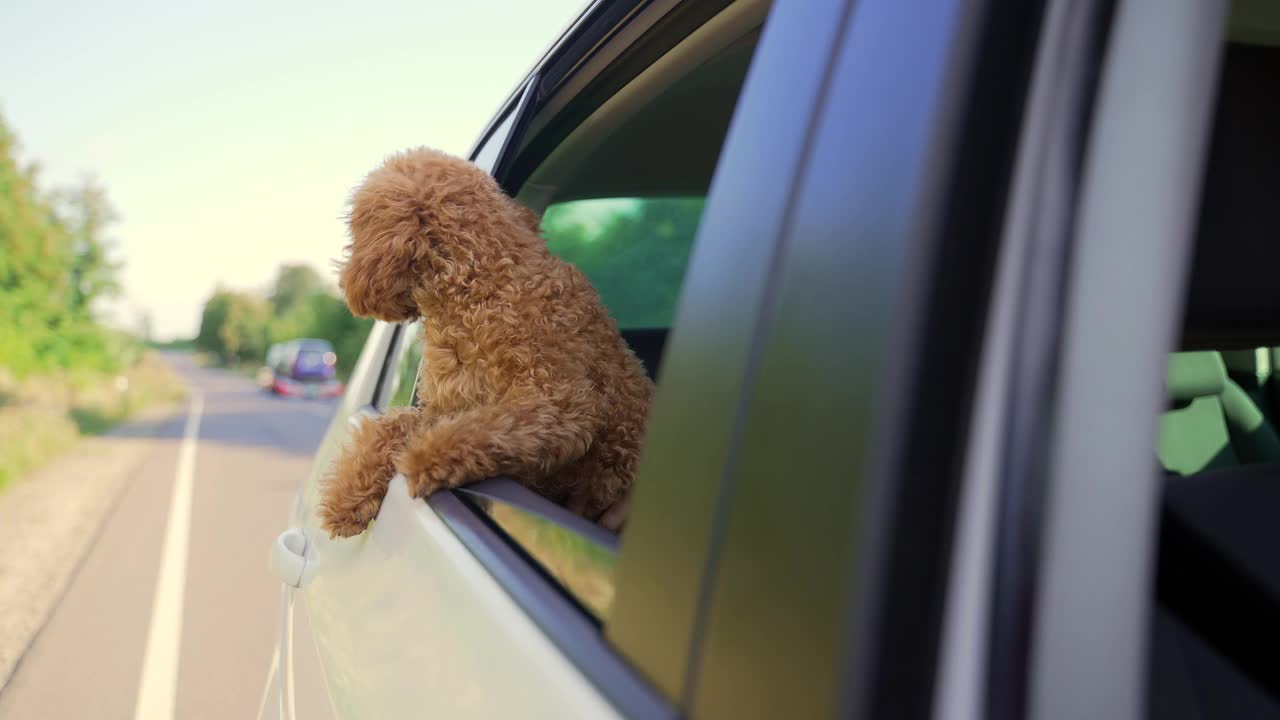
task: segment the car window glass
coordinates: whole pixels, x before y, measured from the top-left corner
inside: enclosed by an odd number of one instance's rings
[[[747,23],[730,33],[704,35],[662,61],[601,105],[553,147],[522,137],[514,144],[522,154],[511,165],[526,167],[515,192],[516,200],[541,213],[541,231],[550,251],[579,268],[591,283],[652,379],[657,377],[668,332],[674,321],[680,294],[718,158],[759,34],[759,27]],[[613,542],[594,542],[568,525],[558,528],[532,514],[501,503],[482,503],[476,507],[588,613],[604,624],[614,605],[614,566],[617,536],[603,530]],[[566,117],[583,111],[571,100],[565,106]],[[540,147],[548,153],[540,160],[528,155]],[[558,128],[557,118],[550,118],[545,127]]]
[[[508,110],[505,117],[488,137],[473,158],[473,163],[488,171],[492,170],[506,139],[512,130],[517,114],[512,110]]]
[[[671,325],[680,289],[705,201],[702,197],[640,197],[579,200],[553,204],[543,214],[542,229],[550,250],[578,267],[595,287],[620,328],[665,328]]]
[[[401,339],[398,351],[398,356],[392,359],[391,374],[389,378],[389,385],[385,393],[387,399],[385,407],[405,407],[413,403],[415,387],[422,358],[422,345],[420,335],[420,323],[416,321],[405,325],[401,329]]]

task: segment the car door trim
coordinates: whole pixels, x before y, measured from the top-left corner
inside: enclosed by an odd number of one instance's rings
[[[628,717],[674,720],[677,716],[675,709],[632,667],[607,642],[597,625],[501,536],[474,510],[453,492],[441,492],[428,499],[428,505],[444,523],[546,635],[621,714]],[[480,492],[493,492],[495,488],[490,487]]]
[[[949,720],[1010,717],[1011,708],[1022,708],[1025,698],[1025,653],[1030,602],[1029,583],[1022,581],[1039,537],[1036,511],[1039,503],[1038,442],[1045,434],[1061,317],[1062,294],[1079,167],[1106,18],[1098,3],[1052,2],[1045,11],[1005,219],[995,294],[991,305],[980,385],[977,389],[953,549],[951,581],[939,655],[939,676],[934,698],[935,713]]]
[[[1227,6],[1226,0],[1119,0],[1111,30],[1085,162],[1068,288],[1068,304],[1050,448],[1045,526],[1033,623],[1028,716],[1037,720],[1086,717],[1139,718],[1145,707],[1146,637],[1151,620],[1159,475],[1153,443],[1166,402],[1163,370],[1168,352],[1176,347],[1220,59]]]
[[[617,566],[617,595],[606,629],[607,638],[673,702],[687,704],[714,563],[714,552],[732,459],[738,451],[742,410],[750,391],[754,356],[785,216],[829,67],[850,3],[845,0],[777,0],[770,10],[724,142],[686,274],[663,360],[662,381],[656,389],[632,509]]]

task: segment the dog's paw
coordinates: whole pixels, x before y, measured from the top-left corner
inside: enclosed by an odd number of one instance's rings
[[[324,500],[319,509],[322,527],[332,538],[349,537],[360,534],[377,515],[382,501],[380,497],[349,498],[345,497],[329,497]]]
[[[397,470],[406,477],[407,488],[411,497],[420,498],[426,498],[439,490],[449,487],[450,483],[442,475],[440,468],[430,463],[422,462],[418,457],[411,453],[406,453],[401,456],[397,465]]]

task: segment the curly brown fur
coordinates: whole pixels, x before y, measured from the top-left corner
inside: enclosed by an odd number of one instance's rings
[[[330,471],[332,478],[342,478],[344,482],[332,482],[328,484],[319,509],[324,526],[335,536],[347,536],[358,534],[376,516],[394,470],[395,459],[403,449],[407,439],[418,427],[427,423],[429,419],[414,409],[404,408],[389,411],[385,415],[367,418],[352,434],[352,448],[362,448],[362,452],[352,452],[347,449],[341,454]]]
[[[352,238],[339,280],[352,313],[398,323],[421,317],[424,360],[418,388],[419,408],[401,409],[361,427],[334,466],[324,492],[321,514],[324,527],[334,536],[358,534],[376,513],[394,471],[403,472],[415,497],[497,475],[506,475],[582,515],[616,529],[622,522],[642,440],[653,386],[584,275],[551,254],[538,232],[538,217],[506,196],[489,175],[467,162],[430,149],[417,149],[392,156],[355,191],[348,219]]]

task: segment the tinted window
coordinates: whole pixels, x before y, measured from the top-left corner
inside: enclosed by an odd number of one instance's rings
[[[320,369],[325,365],[323,352],[315,350],[303,350],[298,355],[296,362],[296,368],[301,371],[308,371]]]
[[[581,269],[598,291],[620,328],[665,328],[671,325],[680,289],[704,205],[703,197],[686,198],[619,198],[570,201],[549,206],[543,215],[543,232],[552,251]]]

